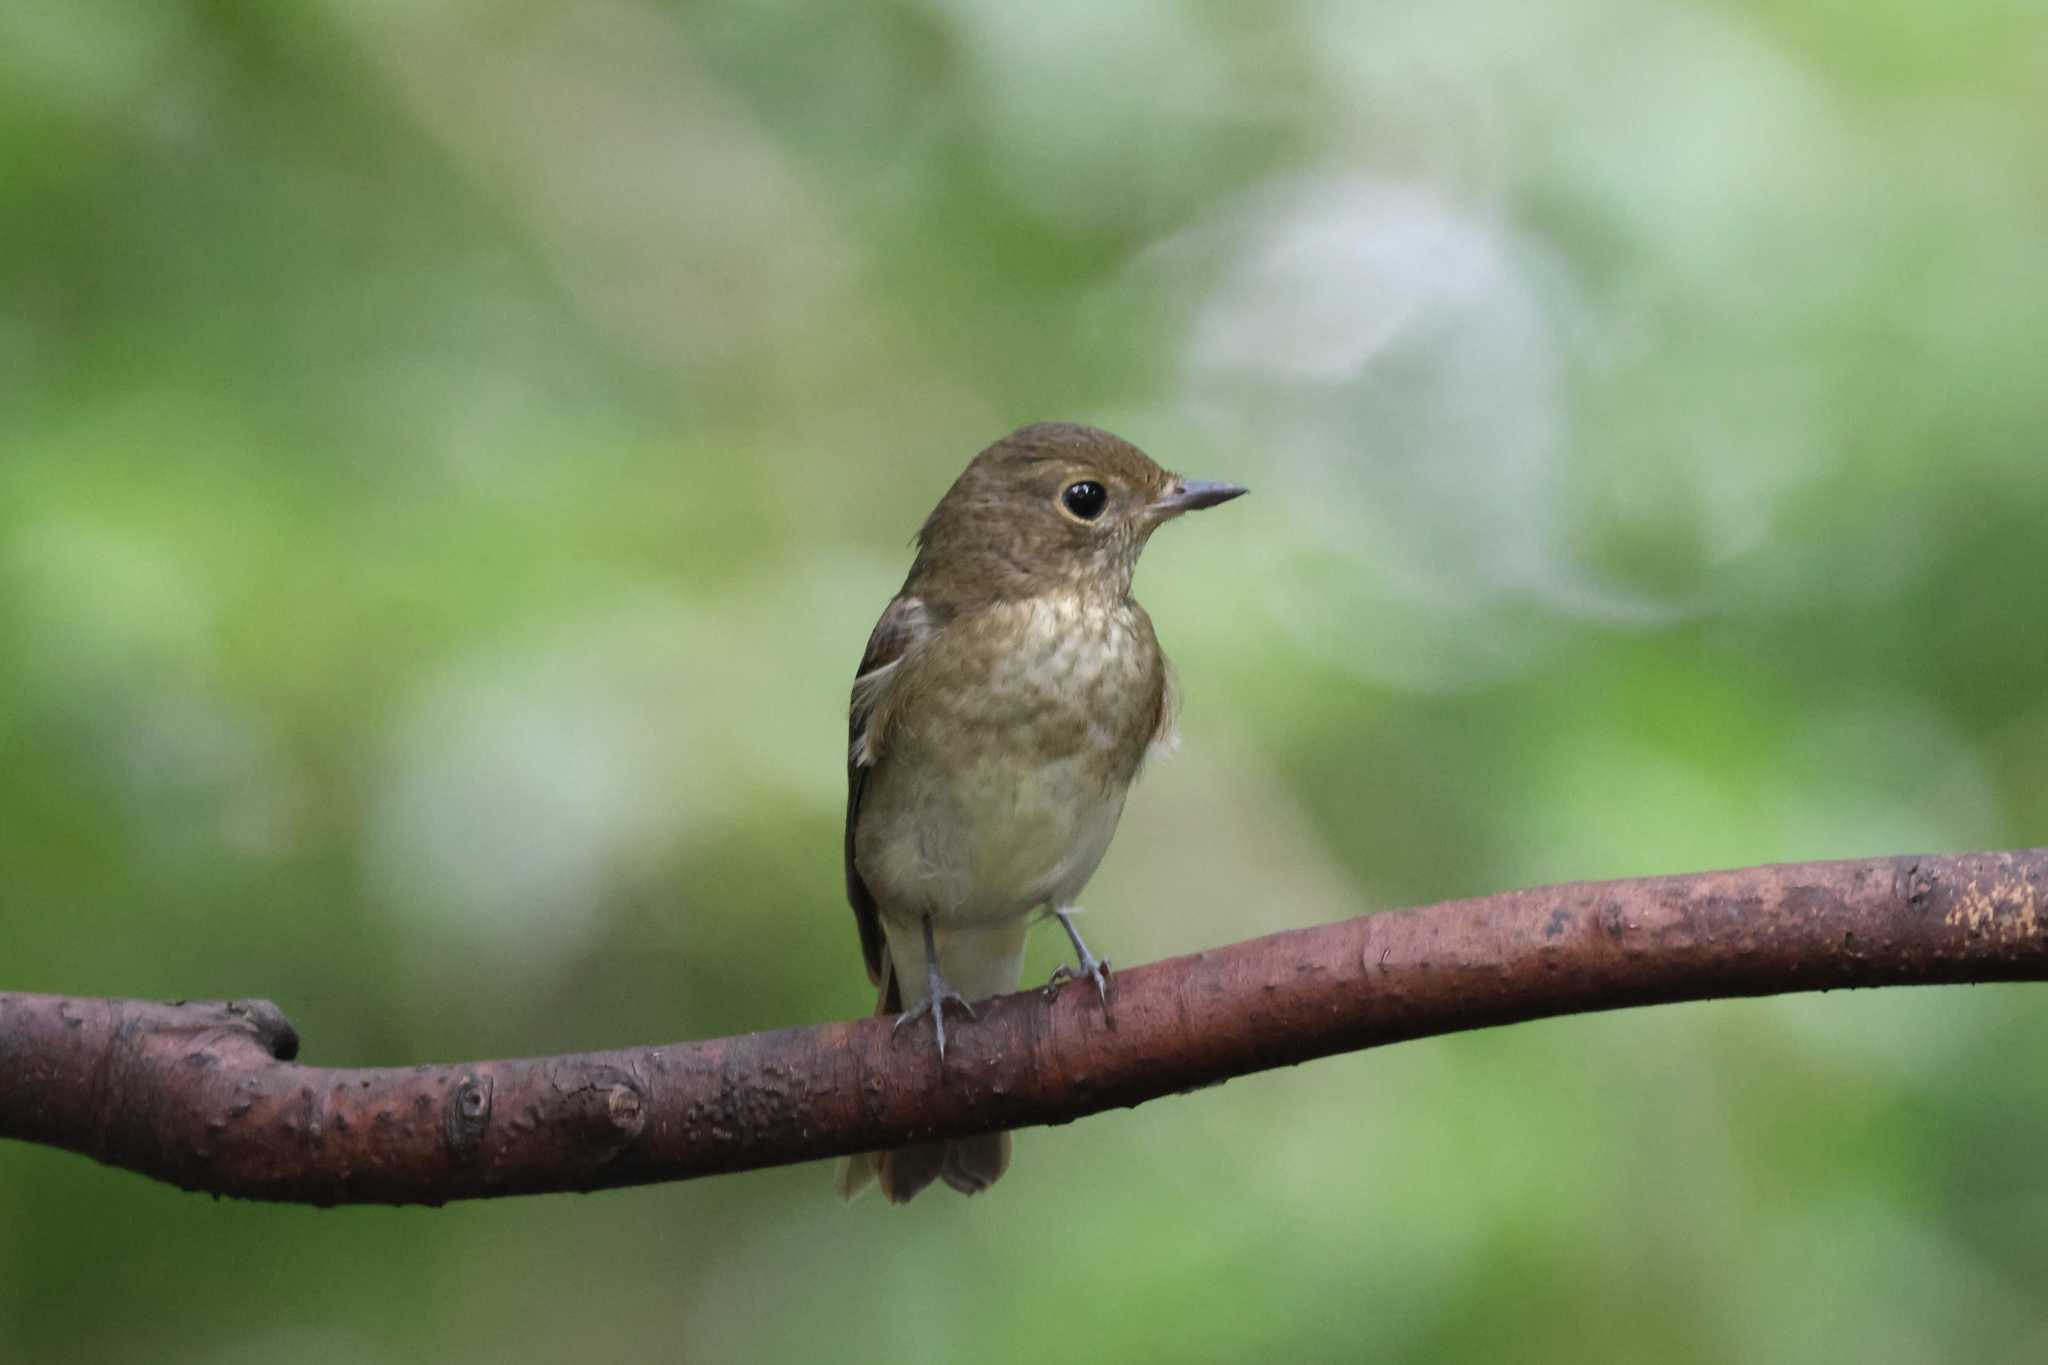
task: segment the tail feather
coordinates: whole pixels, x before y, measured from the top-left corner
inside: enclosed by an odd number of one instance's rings
[[[876,1153],[878,1183],[885,1198],[892,1204],[907,1203],[940,1176],[944,1163],[947,1144],[939,1141]]]
[[[946,1143],[939,1174],[948,1186],[963,1194],[972,1195],[984,1191],[1006,1172],[1011,1152],[1011,1141],[1009,1132],[996,1132],[956,1140]]]
[[[851,1202],[879,1177],[879,1154],[870,1152],[850,1155],[841,1159],[836,1170],[835,1190],[841,1200]]]

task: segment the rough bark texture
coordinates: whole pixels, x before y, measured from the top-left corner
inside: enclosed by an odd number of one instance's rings
[[[296,1066],[297,1034],[269,1002],[186,1003],[0,994],[0,1136],[52,1144],[192,1189],[252,1198],[315,1203],[433,1203],[483,1196],[613,1187],[776,1165],[997,1128],[1054,1123],[1337,1052],[1534,1018],[1655,1003],[1845,987],[2048,979],[2048,850],[1808,864],[1538,889],[1362,917],[1118,972],[1106,1021],[1087,982],[1000,998],[954,1032],[943,1076],[926,1032],[893,1033],[887,1018],[680,1044],[546,1058],[355,1070]]]

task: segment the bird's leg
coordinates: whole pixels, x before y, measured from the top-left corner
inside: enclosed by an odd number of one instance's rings
[[[944,1024],[944,1008],[947,1003],[955,1005],[971,1019],[978,1017],[970,1004],[944,980],[939,971],[936,956],[932,918],[928,915],[922,918],[928,992],[925,1002],[900,1016],[894,1027],[896,1031],[927,1013],[931,1015],[934,1024],[937,1049],[942,1062],[945,1054],[946,1036]]]
[[[1095,958],[1085,944],[1072,919],[1072,915],[1079,912],[1079,907],[1054,908],[1052,913],[1058,919],[1070,940],[1078,962],[1078,967],[1061,966],[1055,969],[1047,988],[1049,993],[1067,980],[1084,977],[1093,981],[1106,1017],[1109,1013],[1107,979],[1111,963]]]

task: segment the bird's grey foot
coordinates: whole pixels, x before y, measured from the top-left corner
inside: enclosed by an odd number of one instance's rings
[[[946,1033],[943,1015],[946,1004],[955,1007],[971,1020],[978,1019],[978,1015],[968,1001],[940,979],[936,989],[923,1003],[899,1016],[894,1026],[895,1032],[929,1014],[933,1020],[938,1054],[944,1059],[946,1047]]]
[[[944,1008],[949,1003],[955,1006],[971,1020],[979,1018],[971,1004],[945,981],[938,969],[931,917],[926,916],[923,925],[927,979],[927,996],[923,1003],[900,1016],[894,1027],[894,1032],[928,1013],[933,1021],[938,1054],[942,1062],[945,1056],[946,1036],[944,1021]]]
[[[1072,921],[1070,910],[1054,910],[1054,914],[1068,935],[1078,961],[1078,967],[1063,965],[1055,969],[1046,988],[1048,996],[1056,992],[1058,987],[1068,980],[1085,978],[1093,981],[1106,1017],[1110,1013],[1107,983],[1111,965],[1108,961],[1095,958],[1086,945]]]
[[[1044,991],[1048,998],[1056,994],[1060,986],[1069,980],[1089,978],[1094,984],[1106,1013],[1108,1009],[1107,990],[1107,977],[1113,965],[1107,960],[1091,960],[1078,967],[1063,964],[1055,968]]]

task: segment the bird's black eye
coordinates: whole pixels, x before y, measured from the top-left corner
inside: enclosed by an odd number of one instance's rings
[[[1081,520],[1092,521],[1101,515],[1108,501],[1108,494],[1103,486],[1093,481],[1080,481],[1069,485],[1062,491],[1061,500],[1068,511]]]

